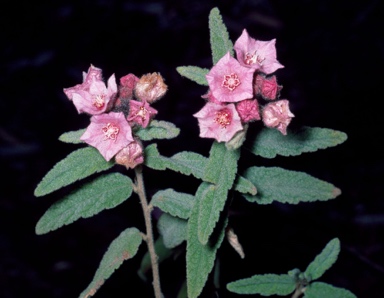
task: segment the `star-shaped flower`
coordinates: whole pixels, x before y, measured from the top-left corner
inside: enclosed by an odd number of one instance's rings
[[[279,68],[285,67],[279,63],[276,58],[276,50],[275,46],[276,38],[269,41],[262,41],[256,40],[252,38],[248,35],[248,32],[244,29],[241,36],[236,40],[234,47],[236,54],[237,58],[241,65],[252,68],[261,72],[268,74],[275,72]]]
[[[129,113],[127,119],[130,123],[134,123],[138,124],[144,128],[146,128],[148,125],[151,119],[157,114],[157,110],[156,110],[149,105],[147,101],[142,101],[130,100],[129,103],[130,108]]]

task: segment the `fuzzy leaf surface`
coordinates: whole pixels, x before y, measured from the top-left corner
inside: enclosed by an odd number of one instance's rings
[[[86,129],[79,129],[81,130],[66,132],[59,136],[59,140],[65,143],[71,143],[75,144],[84,143],[80,138],[84,133]]]
[[[212,54],[213,66],[229,51],[232,57],[234,55],[233,48],[233,44],[229,37],[227,29],[222,19],[219,9],[216,7],[211,10],[209,17],[210,41]]]
[[[307,298],[322,298],[326,297],[339,298],[356,298],[358,297],[348,290],[347,289],[335,287],[329,284],[328,284],[321,282],[316,282],[309,284],[304,293],[304,297]]]
[[[209,71],[209,69],[197,67],[198,66],[181,66],[176,68],[179,74],[199,84],[199,85],[208,86],[208,81],[207,83],[206,75]]]
[[[79,180],[87,177],[95,173],[110,169],[115,163],[111,161],[108,163],[98,151],[98,150],[92,147],[85,147],[72,152],[65,158],[56,164],[44,177],[35,190],[34,194],[38,197],[48,194],[63,187],[71,184]]]
[[[287,274],[278,275],[276,274],[265,274],[263,275],[255,275],[251,277],[235,281],[227,284],[227,289],[231,292],[239,294],[259,294],[264,296],[279,295],[287,295],[291,293],[295,290],[296,284],[295,280]]]
[[[136,131],[135,130],[135,135],[137,135],[141,140],[146,141],[152,140],[155,139],[170,139],[174,138],[178,136],[180,132],[180,129],[176,127],[173,123],[165,121],[161,121],[153,120],[149,123],[151,124],[145,128],[141,128]]]
[[[177,246],[187,239],[187,221],[183,219],[170,215],[164,212],[159,219],[157,225],[159,232],[162,236],[165,247],[169,248],[173,248]]]
[[[36,234],[44,234],[69,224],[81,218],[88,218],[104,210],[113,208],[120,204],[130,197],[132,193],[132,182],[130,178],[124,175],[117,173],[112,173],[107,175],[101,176],[83,186],[62,199],[54,203],[39,220],[36,226]]]
[[[80,294],[80,298],[87,298],[93,296],[105,281],[112,275],[115,270],[121,266],[124,261],[129,259],[135,256],[142,241],[142,238],[139,230],[135,228],[128,228],[120,234],[117,238],[113,240],[103,257],[92,281],[86,289]]]
[[[347,136],[345,133],[331,129],[314,127],[304,127],[297,131],[289,130],[288,131],[287,135],[282,135],[278,130],[269,128],[263,128],[257,135],[250,148],[251,152],[257,155],[267,158],[273,158],[278,155],[287,156],[296,156],[306,152],[312,152],[330,147],[336,146],[347,140]]]
[[[208,278],[209,274],[212,270],[216,256],[217,251],[223,241],[226,224],[225,222],[221,228],[217,238],[213,240],[212,238],[207,245],[201,244],[198,238],[198,227],[199,203],[196,201],[190,217],[188,221],[187,244],[186,262],[187,268],[187,280],[188,298],[194,298],[199,296]],[[210,188],[210,184],[203,182],[198,189],[196,195],[196,200],[204,195],[202,194]]]
[[[184,219],[188,219],[192,210],[196,198],[192,195],[184,193],[174,191],[173,189],[165,189],[167,190],[162,190],[153,195],[151,202],[152,205],[159,208],[163,211],[168,213],[174,216]]]
[[[241,176],[237,176],[236,180],[235,180],[233,189],[241,193],[245,194],[249,194],[253,195],[253,196],[257,194],[257,189],[255,185],[252,182],[245,178]]]
[[[325,271],[331,267],[336,261],[340,250],[340,242],[338,238],[334,238],[328,243],[319,255],[317,255],[315,259],[310,263],[305,271],[305,275],[312,280],[317,279],[323,275]]]
[[[306,202],[323,201],[335,198],[336,197],[341,194],[341,191],[333,185],[329,183],[313,177],[303,172],[291,171],[276,167],[251,167],[246,170],[244,176],[252,182],[257,188],[258,193],[255,196],[243,195],[249,202],[256,202],[260,204],[269,204],[275,201],[285,203],[296,204],[300,202]]]

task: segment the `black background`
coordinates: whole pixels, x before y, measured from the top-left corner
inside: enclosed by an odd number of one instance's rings
[[[308,0],[288,1],[195,1],[191,0],[167,1],[4,1],[0,14],[1,35],[0,94],[0,149],[2,178],[0,202],[0,297],[77,297],[91,280],[101,258],[111,241],[126,227],[133,226],[144,229],[138,199],[134,196],[117,208],[103,212],[93,218],[83,219],[46,235],[35,236],[35,224],[49,206],[67,192],[60,191],[42,198],[34,198],[33,191],[39,181],[51,167],[77,147],[59,142],[56,138],[64,132],[86,127],[90,117],[78,114],[73,106],[61,90],[79,83],[82,71],[86,71],[91,63],[103,69],[105,79],[115,72],[117,79],[130,72],[140,76],[149,72],[161,72],[169,87],[167,95],[153,106],[159,111],[157,119],[171,121],[183,130],[178,138],[159,142],[160,153],[170,155],[182,150],[191,150],[207,156],[211,140],[199,139],[197,122],[193,115],[205,104],[200,97],[207,89],[179,76],[175,68],[184,64],[211,68],[208,25],[209,11],[216,6],[220,9],[232,40],[236,41],[245,27],[252,37],[262,40],[276,39],[278,60],[286,67],[276,72],[279,83],[284,86],[281,96],[290,100],[291,111],[296,115],[291,126],[308,125],[335,129],[348,133],[348,140],[340,146],[296,157],[267,160],[244,153],[240,166],[262,165],[275,166],[305,172],[334,184],[342,189],[342,195],[333,201],[288,205],[275,203],[267,206],[252,205],[240,197],[234,198],[230,220],[244,247],[246,258],[242,261],[225,241],[218,253],[221,273],[220,288],[215,294],[211,278],[201,297],[240,297],[224,290],[226,283],[255,274],[284,273],[296,267],[305,270],[306,266],[331,238],[338,237],[341,241],[340,259],[320,280],[352,291],[359,297],[384,297],[384,222],[382,132],[383,105],[381,71],[384,65],[383,10],[378,0],[360,1],[312,1]],[[151,284],[142,282],[137,276],[136,271],[146,250],[143,244],[136,257],[126,262],[98,292],[95,297],[153,297]],[[199,182],[170,172],[145,171],[148,194],[170,187],[193,193]],[[183,250],[177,259],[165,261],[160,268],[165,297],[175,297],[185,275]],[[255,134],[262,125],[255,124]]]

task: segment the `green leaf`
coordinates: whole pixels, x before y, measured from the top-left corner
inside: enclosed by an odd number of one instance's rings
[[[251,167],[246,170],[244,176],[252,182],[257,188],[258,193],[255,196],[243,195],[247,200],[261,204],[269,204],[275,201],[285,203],[296,204],[300,202],[311,202],[319,200],[322,201],[332,199],[341,194],[341,191],[333,185],[329,183],[313,177],[305,173],[301,172],[287,170],[276,167],[265,168],[267,167]]]
[[[198,227],[199,203],[196,202],[188,222],[187,245],[186,263],[187,269],[187,278],[188,298],[194,298],[199,296],[208,278],[209,274],[212,270],[216,256],[217,249],[219,248],[223,240],[225,229],[227,222],[226,222],[218,229],[219,233],[216,239],[211,238],[208,244],[206,245],[201,244],[198,238]],[[210,188],[210,184],[203,182],[198,189],[196,195],[196,199],[203,197],[202,193],[206,191]]]
[[[162,235],[165,247],[169,248],[173,248],[179,245],[186,240],[187,236],[187,221],[183,219],[170,215],[164,212],[159,219],[157,226],[160,234]]]
[[[295,290],[296,284],[295,280],[293,278],[286,274],[279,275],[275,274],[266,274],[262,275],[255,275],[251,277],[235,281],[227,284],[227,289],[232,292],[239,294],[259,294],[264,296],[277,295],[287,295],[291,293]]]
[[[322,298],[326,297],[339,298],[356,298],[358,297],[348,290],[345,289],[332,286],[332,285],[321,282],[314,282],[309,285],[306,289],[304,293],[304,297],[309,298]]]
[[[246,194],[248,193],[254,196],[255,195],[257,194],[257,189],[255,185],[252,182],[245,178],[241,176],[237,176],[237,177],[234,183],[234,187],[233,187],[235,190],[244,194]]]
[[[180,132],[180,129],[176,127],[173,123],[165,121],[162,121],[152,120],[150,124],[150,125],[145,128],[141,128],[136,131],[135,130],[135,135],[137,135],[141,140],[146,141],[152,140],[155,139],[170,139],[174,138],[178,136]]]
[[[282,135],[278,130],[269,128],[263,128],[257,135],[250,149],[253,154],[268,158],[273,158],[277,155],[288,156],[295,156],[307,152],[312,152],[341,144],[347,139],[347,135],[344,133],[339,131],[323,128],[318,128],[304,127],[297,131],[288,130],[288,135]]]
[[[209,69],[197,67],[195,66],[182,66],[176,68],[179,74],[201,85],[208,86],[208,81],[207,83],[206,75],[209,71]]]
[[[86,289],[80,294],[80,298],[87,298],[93,296],[105,281],[105,280],[109,278],[115,270],[121,266],[124,261],[129,259],[135,256],[142,241],[142,238],[139,230],[135,228],[128,228],[120,234],[117,238],[113,240],[103,257],[92,281]]]
[[[59,138],[60,141],[67,143],[71,143],[76,144],[83,143],[83,141],[79,139],[84,133],[86,129],[79,129],[81,130],[67,132],[62,134]]]
[[[88,218],[100,212],[105,209],[110,209],[115,207],[123,202],[131,196],[132,192],[132,182],[130,178],[124,175],[118,173],[114,173],[99,177],[83,186],[64,198],[54,203],[39,220],[36,226],[36,234],[44,234],[69,224],[81,218]]]
[[[151,202],[152,205],[159,208],[163,211],[183,219],[188,219],[192,210],[196,198],[192,195],[184,193],[174,191],[173,189],[165,189],[167,190],[162,190],[153,195]]]
[[[222,19],[219,9],[216,7],[211,10],[209,17],[210,40],[212,55],[213,62],[214,66],[228,51],[233,57],[233,42],[229,39],[229,35],[226,27]]]
[[[317,279],[323,275],[325,271],[331,267],[336,261],[340,250],[340,242],[338,238],[334,238],[327,244],[320,254],[316,256],[316,257],[308,266],[304,273],[311,281]]]
[[[98,151],[98,150],[92,147],[85,147],[77,150],[71,153],[65,158],[59,162],[49,171],[38,185],[34,193],[37,197],[48,194],[65,186],[69,185],[79,180],[87,177],[95,173],[110,169],[115,163],[111,161],[108,163]]]

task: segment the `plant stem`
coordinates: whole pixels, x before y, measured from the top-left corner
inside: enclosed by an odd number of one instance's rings
[[[154,246],[153,231],[151,217],[151,212],[152,208],[149,207],[147,201],[145,192],[143,176],[142,171],[142,166],[135,166],[135,172],[137,183],[136,191],[140,199],[143,211],[145,221],[146,229],[146,236],[145,240],[146,240],[151,261],[153,277],[153,285],[156,298],[162,298],[163,296],[161,291],[159,269],[157,258],[158,259]]]
[[[304,287],[301,285],[299,285],[296,289],[291,298],[298,298],[303,294],[305,287]]]

